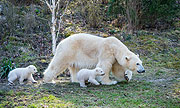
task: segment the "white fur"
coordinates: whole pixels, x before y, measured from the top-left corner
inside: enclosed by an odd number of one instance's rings
[[[17,68],[9,72],[11,73],[8,74],[8,78],[9,84],[13,84],[13,82],[17,79],[19,79],[19,83],[21,84],[25,84],[23,83],[24,79],[28,79],[30,81],[34,83],[38,82],[36,81],[35,81],[32,75],[33,74],[37,72],[37,70],[35,66],[31,65],[27,66],[29,67],[23,68]]]
[[[114,37],[112,37],[104,38],[88,34],[80,33],[82,34],[75,34],[65,39],[58,44],[55,55],[54,56],[48,67],[45,71],[44,74],[44,82],[48,83],[52,83],[54,78],[66,69],[69,68],[71,75],[71,81],[74,82],[78,82],[77,77],[77,72],[81,69],[85,68],[92,69],[96,67],[100,67],[105,72],[104,76],[100,78],[101,83],[104,84],[108,85],[115,84],[118,82],[110,80],[109,75],[110,71],[112,70],[112,72],[115,76],[117,75],[121,75],[121,72],[124,77],[124,73],[126,70],[130,70],[134,72],[136,71],[137,73],[138,68],[135,63],[140,63],[138,64],[142,65],[142,63],[138,56],[136,55],[127,48],[121,41]],[[113,67],[114,69],[113,71],[112,69]],[[116,77],[119,78],[119,76]]]
[[[125,79],[129,82],[132,78],[132,71],[128,70],[126,71],[125,71],[124,75],[125,73]]]
[[[85,85],[85,81],[87,81],[87,79],[89,83],[90,82],[96,85],[101,85],[95,80],[96,76],[101,76],[105,74],[101,68],[96,68],[92,70],[86,69],[81,69],[77,74],[77,78],[79,82],[81,87],[88,87]]]

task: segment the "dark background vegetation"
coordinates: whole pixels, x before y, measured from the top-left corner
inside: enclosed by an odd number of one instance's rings
[[[45,4],[39,0],[0,0],[0,78],[1,87],[0,92],[0,107],[14,107],[18,106],[39,107],[44,107],[48,106],[53,107],[57,106],[62,107],[88,107],[86,106],[95,107],[144,107],[179,107],[180,101],[180,52],[180,0],[71,0],[63,17],[58,40],[58,44],[63,39],[75,33],[88,33],[101,36],[103,37],[114,36],[121,40],[127,47],[135,53],[139,54],[148,73],[141,75],[133,75],[132,83],[121,82],[113,86],[105,86],[99,87],[93,86],[88,89],[79,88],[79,85],[69,83],[69,80],[66,82],[65,78],[69,79],[68,69],[60,75],[58,80],[65,80],[65,82],[54,85],[42,85],[39,83],[33,86],[29,86],[27,85],[10,87],[6,85],[8,72],[16,67],[24,67],[30,64],[37,66],[39,72],[33,76],[40,82],[43,76],[42,73],[47,67],[52,57],[52,49],[50,25],[51,17],[51,13],[46,4]],[[66,0],[61,0],[62,10],[63,11]],[[35,95],[35,99],[31,98]],[[33,99],[32,103],[29,102]],[[21,98],[18,101],[17,98]]]

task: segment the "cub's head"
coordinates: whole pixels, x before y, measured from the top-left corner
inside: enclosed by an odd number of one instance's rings
[[[132,53],[128,55],[122,57],[121,61],[121,65],[127,69],[131,70],[132,71],[140,73],[144,73],[145,71],[144,66],[143,68],[142,62],[139,58],[139,55],[134,55],[136,54]]]
[[[95,72],[97,76],[101,76],[105,75],[104,71],[100,68],[98,66],[96,69],[95,67]]]
[[[37,72],[37,68],[33,65],[30,65],[26,68],[28,68],[28,71],[29,69],[32,74],[33,74]]]

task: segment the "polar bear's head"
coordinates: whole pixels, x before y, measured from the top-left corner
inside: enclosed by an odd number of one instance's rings
[[[122,56],[120,63],[120,65],[121,65],[127,69],[125,70],[130,70],[134,72],[143,73],[145,72],[145,70],[142,64],[142,62],[139,58],[139,55],[135,55],[134,53],[130,53],[130,54]]]
[[[101,76],[105,75],[105,73],[101,68],[97,67],[96,69],[95,67],[95,73],[97,76]]]
[[[34,65],[30,65],[27,67],[29,71],[30,72],[33,74],[37,72],[37,69]]]

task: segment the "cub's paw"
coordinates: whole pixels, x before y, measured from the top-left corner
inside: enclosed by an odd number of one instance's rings
[[[20,85],[24,85],[24,83],[20,83]]]
[[[16,85],[12,82],[9,82],[8,85],[11,86]]]
[[[96,83],[95,85],[100,85],[100,83]]]

